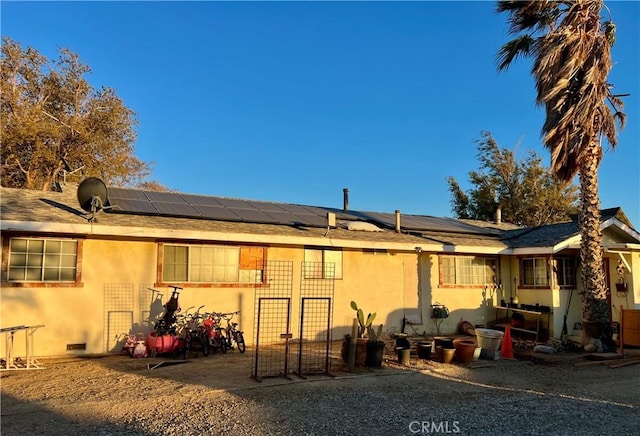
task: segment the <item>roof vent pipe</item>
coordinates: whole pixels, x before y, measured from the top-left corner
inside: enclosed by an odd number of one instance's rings
[[[349,204],[349,190],[348,188],[344,188],[343,191],[343,210],[346,211],[348,210]]]
[[[502,219],[501,216],[501,209],[500,205],[498,205],[495,212],[495,223],[497,224],[501,224]]]
[[[395,210],[395,229],[397,233],[401,233],[401,227],[400,222],[401,218],[400,214],[400,210]]]

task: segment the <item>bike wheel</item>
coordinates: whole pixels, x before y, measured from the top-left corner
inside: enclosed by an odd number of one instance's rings
[[[208,337],[207,339],[206,335],[202,335],[201,338],[202,350],[203,354],[205,357],[209,355],[209,350]]]
[[[227,342],[225,338],[222,338],[220,345],[221,349],[223,354],[226,354],[228,350],[228,346]]]
[[[187,336],[184,341],[183,355],[183,359],[187,359],[190,352],[191,346],[191,341],[189,337]]]
[[[235,336],[235,340],[239,351],[241,352],[239,353],[244,353],[246,350],[246,346],[242,332],[236,332]]]

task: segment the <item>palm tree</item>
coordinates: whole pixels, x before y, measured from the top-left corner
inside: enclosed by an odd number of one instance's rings
[[[520,56],[533,58],[532,72],[537,92],[536,102],[545,108],[546,117],[542,130],[544,146],[550,151],[552,172],[564,183],[569,183],[578,174],[580,185],[580,206],[581,258],[583,342],[587,343],[592,338],[600,338],[610,322],[610,317],[603,263],[600,206],[598,187],[598,168],[602,158],[602,141],[604,136],[613,149],[617,144],[616,122],[624,128],[625,116],[621,111],[622,101],[612,91],[612,85],[606,80],[611,68],[611,47],[615,40],[615,26],[612,21],[602,21],[603,0],[564,0],[560,1],[497,1],[497,12],[508,14],[509,33],[517,37],[500,48],[497,57],[498,71],[504,70]]]

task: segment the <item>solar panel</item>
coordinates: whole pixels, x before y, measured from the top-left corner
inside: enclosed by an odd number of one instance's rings
[[[492,230],[484,229],[451,219],[419,215],[401,215],[400,220],[401,228],[410,230],[429,231],[437,231],[457,233],[462,232],[466,233],[487,234],[493,234]],[[390,228],[395,227],[395,214],[374,212],[368,212],[370,219]]]
[[[247,201],[237,199],[223,198],[216,198],[224,207],[231,209],[231,208],[238,209],[243,209],[258,210],[254,207]]]
[[[303,224],[313,227],[326,227],[327,224],[326,215],[322,216],[312,215],[302,215],[299,217],[303,220]]]
[[[159,202],[181,204],[187,204],[187,202],[183,199],[181,195],[177,193],[167,192],[163,192],[147,191],[146,195],[151,202]]]
[[[198,211],[191,206],[185,203],[181,204],[174,203],[160,202],[156,201],[152,203],[157,210],[160,214],[165,215],[187,217],[200,217],[201,215]]]
[[[256,207],[260,210],[267,213],[269,212],[286,213],[286,210],[280,205],[275,203],[265,202],[261,203],[253,202],[254,206],[258,205],[260,207]]]
[[[148,199],[144,192],[144,191],[120,188],[108,188],[108,198],[115,197],[123,199],[140,200],[148,201]]]
[[[266,214],[272,218],[275,223],[292,225],[298,223],[303,223],[303,219],[295,215],[288,212],[283,212],[267,211]]]
[[[109,196],[109,202],[111,206],[115,207],[107,210],[115,212],[123,212],[141,214],[146,214],[157,215],[158,212],[154,206],[150,202],[146,200],[142,201],[129,199],[125,198],[116,198]]]
[[[290,204],[284,204],[282,207],[288,212],[297,215],[318,215],[317,211],[313,210],[310,209],[303,206]]]
[[[266,214],[258,210],[231,208],[229,208],[230,211],[237,215],[243,222],[256,223],[276,223],[273,218]]]
[[[197,195],[187,194],[181,194],[182,197],[188,204],[193,205],[211,206],[218,207],[222,207],[222,204],[213,197],[209,197]]]
[[[202,205],[193,205],[192,207],[199,212],[200,216],[211,219],[225,221],[238,221],[239,217],[235,214],[229,210],[223,207],[218,207]]]

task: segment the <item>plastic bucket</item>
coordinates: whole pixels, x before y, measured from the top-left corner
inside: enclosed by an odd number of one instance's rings
[[[484,350],[491,351],[495,351],[499,350],[501,345],[504,334],[504,332],[496,330],[483,328],[476,328],[475,330],[477,341],[477,346]]]

